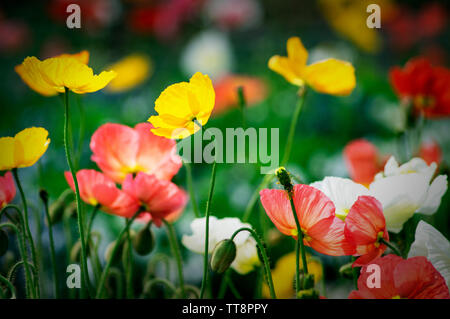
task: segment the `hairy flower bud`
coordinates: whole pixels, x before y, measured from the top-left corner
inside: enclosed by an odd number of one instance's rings
[[[280,183],[289,194],[292,194],[293,189],[293,185],[289,174],[285,168],[283,167],[279,167],[276,171],[276,175]]]
[[[319,299],[320,295],[319,295],[318,291],[313,288],[309,288],[311,289],[301,290],[298,293],[298,299]]]
[[[139,255],[144,256],[150,253],[153,249],[155,245],[155,237],[153,233],[150,228],[150,225],[143,227],[132,239],[132,245],[134,249]]]
[[[345,264],[340,267],[339,272],[344,278],[348,278],[349,279],[353,278],[353,272],[352,265],[353,263],[351,262],[346,264]]]
[[[230,239],[226,239],[219,242],[216,246],[213,252],[211,259],[211,269],[218,273],[222,273],[228,269],[233,262],[236,256],[236,246],[234,242]]]

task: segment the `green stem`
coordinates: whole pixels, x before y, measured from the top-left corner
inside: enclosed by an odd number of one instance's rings
[[[389,242],[384,239],[385,238],[380,238],[379,241],[380,243],[384,244],[392,250],[393,250],[395,254],[401,257],[403,257],[399,250],[393,245]]]
[[[132,299],[134,298],[133,285],[133,262],[132,247],[131,238],[129,228],[126,234],[127,238],[127,252],[126,269],[126,293],[127,299]]]
[[[293,201],[292,197],[289,193],[290,202],[297,229],[298,236],[296,244],[296,295],[298,298],[298,294],[300,289],[300,271],[299,258],[300,252],[301,254],[302,261],[303,267],[303,272],[308,275],[308,269],[306,257],[306,253],[303,241],[303,233],[301,229],[300,225]]]
[[[52,222],[50,216],[48,206],[48,201],[43,201],[44,203],[45,212],[47,220],[49,236],[50,246],[50,251],[51,261],[53,273],[53,282],[55,298],[57,299],[59,298],[58,285],[57,267],[56,260],[54,241],[53,234]]]
[[[258,235],[252,228],[244,227],[239,229],[234,232],[230,239],[232,240],[242,231],[248,231],[253,237],[257,243],[259,249],[261,253],[262,259],[263,257],[263,262],[266,273],[267,280],[272,300],[273,299],[277,299],[276,294],[274,288],[271,271],[269,262],[266,251],[265,246],[262,240]]]
[[[203,299],[207,284],[208,278],[208,263],[209,241],[209,222],[210,208],[213,194],[214,190],[216,174],[216,161],[214,161],[212,169],[210,185],[209,191],[208,200],[206,204],[205,221],[205,241],[204,258],[203,277],[201,287],[200,295],[200,299]]]
[[[35,297],[36,292],[33,288],[32,275],[31,277],[30,265],[28,262],[28,258],[26,249],[25,238],[25,234],[20,232],[16,225],[12,223],[5,223],[0,225],[0,228],[5,227],[9,227],[13,229],[17,235],[19,250],[21,254],[24,261],[25,273],[25,285],[27,293],[27,297],[28,296],[32,298]],[[7,205],[1,210],[0,215],[9,207],[16,209],[19,214],[22,226],[22,230],[24,228],[21,214],[20,210],[17,206],[13,205]],[[35,269],[33,269],[33,273],[35,273]]]
[[[306,95],[306,91],[307,93],[306,87],[304,87],[299,90],[298,97],[298,99],[291,122],[287,140],[285,148],[284,155],[282,162],[281,161],[281,166],[284,166],[288,163],[290,156],[292,148],[292,144],[294,139],[295,131],[299,117],[305,101]]]
[[[245,131],[246,125],[246,118],[245,116],[246,102],[244,94],[244,89],[243,87],[239,87],[237,88],[238,102],[242,117],[242,122],[243,128]]]
[[[188,190],[192,205],[195,216],[195,218],[199,218],[200,216],[198,205],[196,199],[195,193],[193,185],[192,170],[190,165],[191,164],[185,161],[182,163],[184,163],[186,170],[186,174],[187,184]]]
[[[34,282],[36,293],[36,297],[39,298],[40,296],[39,273],[39,269],[36,252],[34,242],[31,231],[29,223],[28,214],[28,208],[27,203],[24,192],[22,188],[18,174],[17,168],[14,168],[12,171],[18,188],[19,190],[24,209],[24,230],[26,230],[26,236],[24,233],[24,237],[28,238],[31,248],[31,253],[34,266]]]
[[[165,220],[163,220],[164,224],[166,225],[170,244],[172,252],[176,260],[177,266],[179,283],[181,291],[183,298],[187,297],[186,296],[185,286],[183,273],[183,269],[181,253],[178,243],[173,225]]]
[[[119,235],[117,239],[110,257],[106,264],[106,265],[101,276],[99,284],[97,289],[96,298],[102,298],[105,286],[105,282],[107,277],[113,261],[118,249],[118,247],[121,242],[124,235],[128,230],[135,219],[141,212],[142,211],[138,211],[127,223],[126,225]]]
[[[354,287],[357,291],[358,289],[358,268],[360,267],[352,267],[352,274]],[[352,263],[354,263],[355,262],[357,258],[353,256],[352,257]]]
[[[266,187],[272,181],[275,176],[276,175],[271,174],[267,174],[255,190],[250,199],[245,210],[242,220],[244,223],[248,221],[253,211],[254,205],[256,204],[257,200],[259,197],[259,192]]]
[[[94,206],[93,210],[89,218],[88,224],[87,226],[87,230],[86,234],[87,238],[90,238],[90,235],[91,233],[94,220],[99,210],[100,206],[99,203],[98,205]]]
[[[16,299],[16,292],[14,287],[10,281],[6,278],[4,276],[0,275],[0,282],[1,282],[7,286],[10,290],[11,294],[11,298],[9,299]]]
[[[77,208],[77,219],[81,245],[81,261],[82,273],[81,275],[83,283],[82,293],[89,293],[90,284],[88,270],[87,261],[86,246],[86,242],[83,218],[82,206],[77,178],[74,169],[70,150],[68,138],[69,116],[69,92],[68,88],[65,88],[64,102],[65,106],[64,138],[64,144],[66,156],[69,168],[74,182],[76,198]]]
[[[82,150],[84,134],[84,130],[85,124],[84,126],[85,118],[85,114],[81,95],[77,95],[77,102],[79,110],[80,115],[79,132],[77,147],[77,152],[75,165],[78,169],[82,154]]]

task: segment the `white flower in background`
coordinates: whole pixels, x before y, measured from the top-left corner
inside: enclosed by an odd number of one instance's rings
[[[236,257],[231,266],[234,270],[241,274],[247,274],[260,264],[255,239],[246,231],[242,231],[233,240],[236,245],[237,249]],[[251,224],[243,223],[237,218],[228,218],[218,219],[212,215],[209,220],[209,229],[208,254],[212,253],[217,243],[225,239],[230,239],[235,231],[243,227],[252,228]],[[182,242],[185,247],[194,252],[202,254],[204,253],[205,238],[205,217],[194,219],[191,224],[192,235],[184,235],[182,238]]]
[[[209,30],[201,33],[192,39],[188,44],[181,57],[181,69],[189,76],[197,72],[209,75],[212,80],[216,79],[230,72],[231,72],[233,61],[231,45],[225,34],[218,31]]]
[[[353,204],[355,203],[359,196],[370,195],[369,190],[361,184],[356,183],[351,180],[346,178],[334,177],[325,177],[325,179],[321,181],[310,184],[310,186],[320,190],[334,203],[336,216],[344,220]]]
[[[396,233],[400,232],[405,222],[415,213],[419,213],[430,215],[436,212],[440,205],[442,197],[447,190],[447,175],[439,175],[433,181],[433,177],[437,168],[436,164],[427,165],[425,161],[419,158],[415,158],[400,166],[392,156],[385,165],[384,171],[377,174],[374,181],[369,187],[371,195],[378,199],[382,204],[388,230]]]
[[[219,27],[225,29],[247,29],[255,26],[261,23],[263,14],[261,3],[257,0],[210,0],[205,5],[205,13],[208,19],[214,22]]]
[[[434,227],[423,221],[420,221],[416,229],[415,240],[411,246],[408,256],[408,258],[416,256],[423,256],[427,258],[440,273],[444,278],[449,288],[450,286],[450,242],[437,230]]]

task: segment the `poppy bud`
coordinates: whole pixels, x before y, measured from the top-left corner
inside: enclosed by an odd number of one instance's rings
[[[320,295],[319,295],[318,291],[313,288],[310,289],[302,290],[301,289],[298,293],[298,299],[319,299]]]
[[[314,275],[312,274],[301,274],[300,277],[300,286],[302,290],[307,290],[313,288],[315,283],[314,280]]]
[[[293,190],[293,183],[292,185],[291,179],[288,172],[287,171],[284,167],[279,167],[276,171],[276,175],[280,183],[289,194],[291,194]]]
[[[233,262],[236,256],[236,246],[234,242],[230,239],[226,239],[219,242],[216,246],[213,252],[211,259],[211,269],[218,273],[222,273],[228,269]]]
[[[150,225],[143,227],[132,239],[132,244],[134,249],[139,255],[144,256],[150,253],[153,249],[155,245],[155,238],[153,233],[150,228]]]
[[[344,278],[348,278],[349,279],[353,278],[353,275],[352,262],[345,264],[344,265],[340,267],[339,272]]]
[[[8,249],[8,245],[9,241],[8,236],[5,232],[4,230],[0,230],[0,256],[4,256]]]
[[[44,203],[48,203],[49,196],[47,191],[45,189],[41,189],[39,192],[39,195],[41,199]]]

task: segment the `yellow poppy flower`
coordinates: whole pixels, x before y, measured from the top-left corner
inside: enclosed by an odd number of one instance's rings
[[[156,135],[172,139],[181,139],[189,136],[197,131],[206,124],[214,107],[215,101],[215,92],[211,81],[208,75],[204,75],[197,71],[191,78],[189,82],[182,82],[171,85],[164,90],[155,102],[155,111],[159,114],[156,116],[152,116],[147,120],[155,127],[151,131]]]
[[[23,130],[15,135],[15,137],[4,137],[0,138],[0,170],[9,170],[16,168],[28,167],[34,165],[46,151],[50,142],[48,136],[48,132],[46,129],[39,127],[32,127]]]
[[[295,270],[296,264],[295,260],[296,256],[294,252],[292,252],[280,258],[277,262],[274,269],[272,271],[272,277],[277,298],[282,299],[289,299],[295,297],[295,283],[294,283],[296,272]],[[314,275],[315,284],[322,280],[323,274],[323,269],[319,260],[307,254],[307,261],[309,273]],[[264,298],[270,298],[270,293],[269,288],[265,282],[262,288],[262,294]],[[300,263],[300,269],[303,268],[301,261]]]
[[[116,72],[118,76],[113,79],[106,88],[107,91],[115,93],[123,92],[133,88],[137,86],[146,80],[149,76],[152,71],[152,64],[150,60],[147,56],[138,54],[134,54],[128,56],[107,68]]]
[[[103,71],[98,75],[94,75],[92,69],[84,63],[88,61],[89,55],[83,52],[76,55],[69,55],[65,54],[41,61],[35,57],[27,57],[22,64],[15,68],[16,72],[20,75],[24,82],[37,92],[45,96],[49,96],[64,92],[66,87],[75,93],[81,94],[93,92],[97,91],[105,87],[117,74],[113,71]]]
[[[354,69],[350,63],[335,59],[328,59],[306,66],[308,54],[299,37],[290,37],[287,42],[287,50],[288,56],[284,57],[276,55],[270,58],[268,65],[270,69],[280,74],[289,82],[295,85],[300,86],[308,85],[318,92],[333,95],[347,95],[351,93],[356,84]]]

